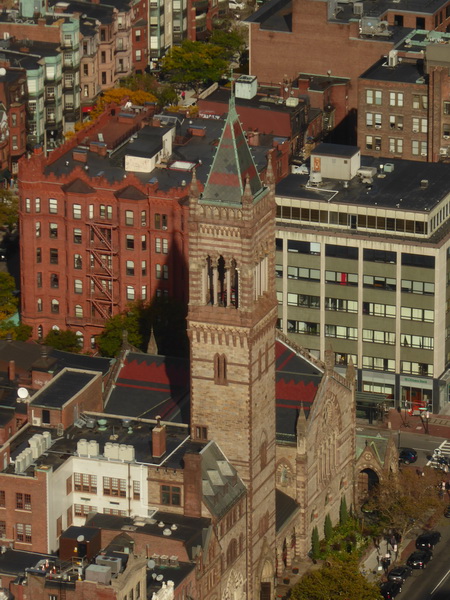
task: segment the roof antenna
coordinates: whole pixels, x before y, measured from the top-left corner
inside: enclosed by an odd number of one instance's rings
[[[233,70],[230,66],[230,73],[229,77],[230,85],[230,92],[231,90],[230,97],[230,102],[229,109],[234,108],[235,108],[235,94],[234,83]]]

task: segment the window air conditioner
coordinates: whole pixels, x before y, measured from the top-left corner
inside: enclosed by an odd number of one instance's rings
[[[381,128],[381,124],[375,124],[375,128],[380,129]]]
[[[427,153],[422,152],[421,155],[422,157],[426,157],[427,155]]]
[[[375,146],[375,150],[378,151],[382,150],[381,149],[381,147],[379,146]]]
[[[450,135],[443,135],[443,138],[447,140],[450,139]]]
[[[417,129],[413,129],[412,132],[415,133],[419,133],[419,130]]]

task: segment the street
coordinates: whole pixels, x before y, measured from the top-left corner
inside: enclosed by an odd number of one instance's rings
[[[450,551],[450,520],[443,517],[435,529],[441,532],[442,536],[440,543],[437,545],[433,554],[433,559],[427,566],[425,570],[414,570],[411,576],[402,587],[402,591],[397,598],[400,600],[450,600],[450,566],[448,558]]]

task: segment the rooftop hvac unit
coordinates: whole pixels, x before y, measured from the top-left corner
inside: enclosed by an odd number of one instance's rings
[[[99,455],[99,444],[98,442],[94,440],[90,440],[88,443],[88,452],[89,456],[96,457]]]
[[[354,2],[353,7],[353,13],[356,15],[361,15],[362,17],[364,8],[363,2]]]
[[[87,456],[88,454],[88,441],[85,439],[80,439],[77,444],[77,452],[79,456]]]
[[[168,566],[169,564],[169,559],[168,555],[161,555],[160,558],[160,565],[163,566]]]
[[[43,437],[45,442],[45,450],[46,450],[51,446],[52,442],[51,434],[48,430],[43,433]]]
[[[398,65],[398,51],[396,50],[390,50],[388,56],[388,63],[389,67],[394,67]]]
[[[25,462],[25,458],[21,452],[16,458],[15,461],[15,473],[21,473],[25,470],[24,466]]]
[[[121,558],[117,557],[113,557],[101,555],[96,556],[96,564],[99,565],[110,567],[112,575],[117,575],[120,571],[122,566],[122,562]]]
[[[309,181],[310,185],[317,185],[321,183],[322,181],[322,176],[321,172],[317,171],[312,171],[310,174],[310,176]]]
[[[178,560],[178,556],[170,556],[169,561],[169,565],[174,567],[178,566],[179,562]]]
[[[151,558],[155,563],[155,565],[160,565],[161,556],[158,554],[153,554]]]
[[[387,163],[384,165],[384,169],[383,169],[385,173],[390,173],[394,171],[394,164],[392,163]]]
[[[294,107],[298,106],[299,102],[299,99],[295,97],[290,97],[286,99],[286,106],[289,107]]]
[[[96,564],[90,564],[85,570],[85,580],[104,584],[105,585],[110,585],[111,581],[111,569],[109,566],[105,566]]]
[[[35,426],[41,426],[41,419],[42,418],[33,416],[32,419],[32,425]]]

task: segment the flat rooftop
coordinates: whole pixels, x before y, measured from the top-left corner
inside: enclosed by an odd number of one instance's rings
[[[98,373],[92,372],[82,372],[75,370],[65,370],[60,375],[53,379],[34,396],[31,402],[31,406],[39,406],[51,408],[61,408],[70,400],[98,376]]]
[[[382,58],[365,72],[359,78],[374,81],[378,81],[411,84],[420,84],[426,87],[428,78],[424,71],[423,59],[416,60],[404,58],[392,67],[388,66],[388,58]]]
[[[306,186],[310,175],[290,174],[276,185],[276,197],[306,199],[327,203],[332,199],[333,203],[352,204],[360,206],[372,206],[418,212],[428,212],[438,205],[450,192],[449,166],[443,163],[429,163],[396,159],[361,156],[361,166],[375,167],[380,177],[376,175],[370,185],[361,182],[358,176],[348,182],[348,187],[344,186],[344,182],[338,179],[324,179],[318,188]],[[382,172],[380,166],[390,162],[395,166],[391,173]],[[429,181],[427,187],[421,187],[421,180]]]

